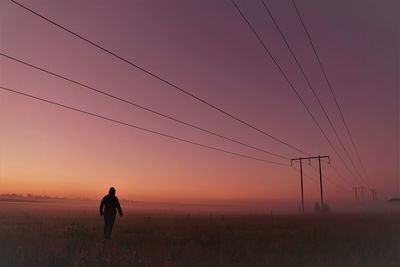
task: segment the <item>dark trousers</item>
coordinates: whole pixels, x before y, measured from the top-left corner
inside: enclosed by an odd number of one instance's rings
[[[115,214],[104,214],[104,238],[106,239],[110,239],[111,234],[113,227],[115,219]]]

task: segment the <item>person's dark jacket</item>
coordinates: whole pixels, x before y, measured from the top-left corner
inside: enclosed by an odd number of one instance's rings
[[[102,215],[107,216],[105,217],[111,216],[115,217],[117,210],[118,210],[119,215],[122,216],[123,214],[122,210],[120,206],[119,201],[117,197],[112,195],[106,195],[102,200],[100,206],[100,215]]]

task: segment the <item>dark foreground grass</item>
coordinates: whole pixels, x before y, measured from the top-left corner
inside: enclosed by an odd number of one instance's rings
[[[307,216],[283,215],[228,215],[206,214],[201,215],[163,213],[129,213],[128,209],[125,216],[117,219],[111,241],[104,242],[102,235],[102,221],[95,209],[91,210],[65,209],[61,211],[26,208],[10,209],[9,207],[0,209],[0,266],[100,266],[292,266],[342,266],[400,266],[400,216],[396,214],[375,214]]]

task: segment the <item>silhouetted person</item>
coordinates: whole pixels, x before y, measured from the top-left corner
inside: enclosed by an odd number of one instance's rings
[[[115,195],[115,190],[112,186],[109,190],[109,194],[104,197],[101,202],[100,207],[100,216],[104,216],[104,238],[106,239],[110,239],[111,234],[115,219],[117,210],[121,217],[122,215],[123,217],[123,213],[121,208],[119,202],[118,198]]]

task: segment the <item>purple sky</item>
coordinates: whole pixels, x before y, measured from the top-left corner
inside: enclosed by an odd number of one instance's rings
[[[44,1],[20,1],[25,5],[166,79],[238,117],[293,145],[313,154],[329,155],[345,181],[324,164],[327,176],[326,188],[328,201],[352,199],[353,194],[350,188],[355,182],[328,144],[295,95],[235,9],[230,1]],[[97,197],[111,184],[116,185],[126,198],[159,199],[253,199],[299,200],[299,174],[291,168],[269,165],[211,151],[144,133],[0,91],[0,191],[8,192]],[[382,199],[398,196],[399,186],[399,25],[397,1],[313,1],[296,1],[308,27],[351,131],[370,180],[369,186],[376,187]],[[299,153],[265,137],[78,39],[8,1],[1,1],[0,6],[0,51],[7,54],[180,119],[259,147],[290,157],[299,157]],[[0,57],[0,81],[1,85],[176,136],[271,160],[284,161],[187,128],[79,87]],[[265,0],[304,68],[357,166],[361,170],[333,100],[290,0],[280,1]],[[261,36],[341,154],[345,155],[276,29],[259,1],[237,1],[238,5]],[[318,185],[306,179],[306,201],[318,201]],[[307,166],[305,172],[317,179],[317,174]]]

